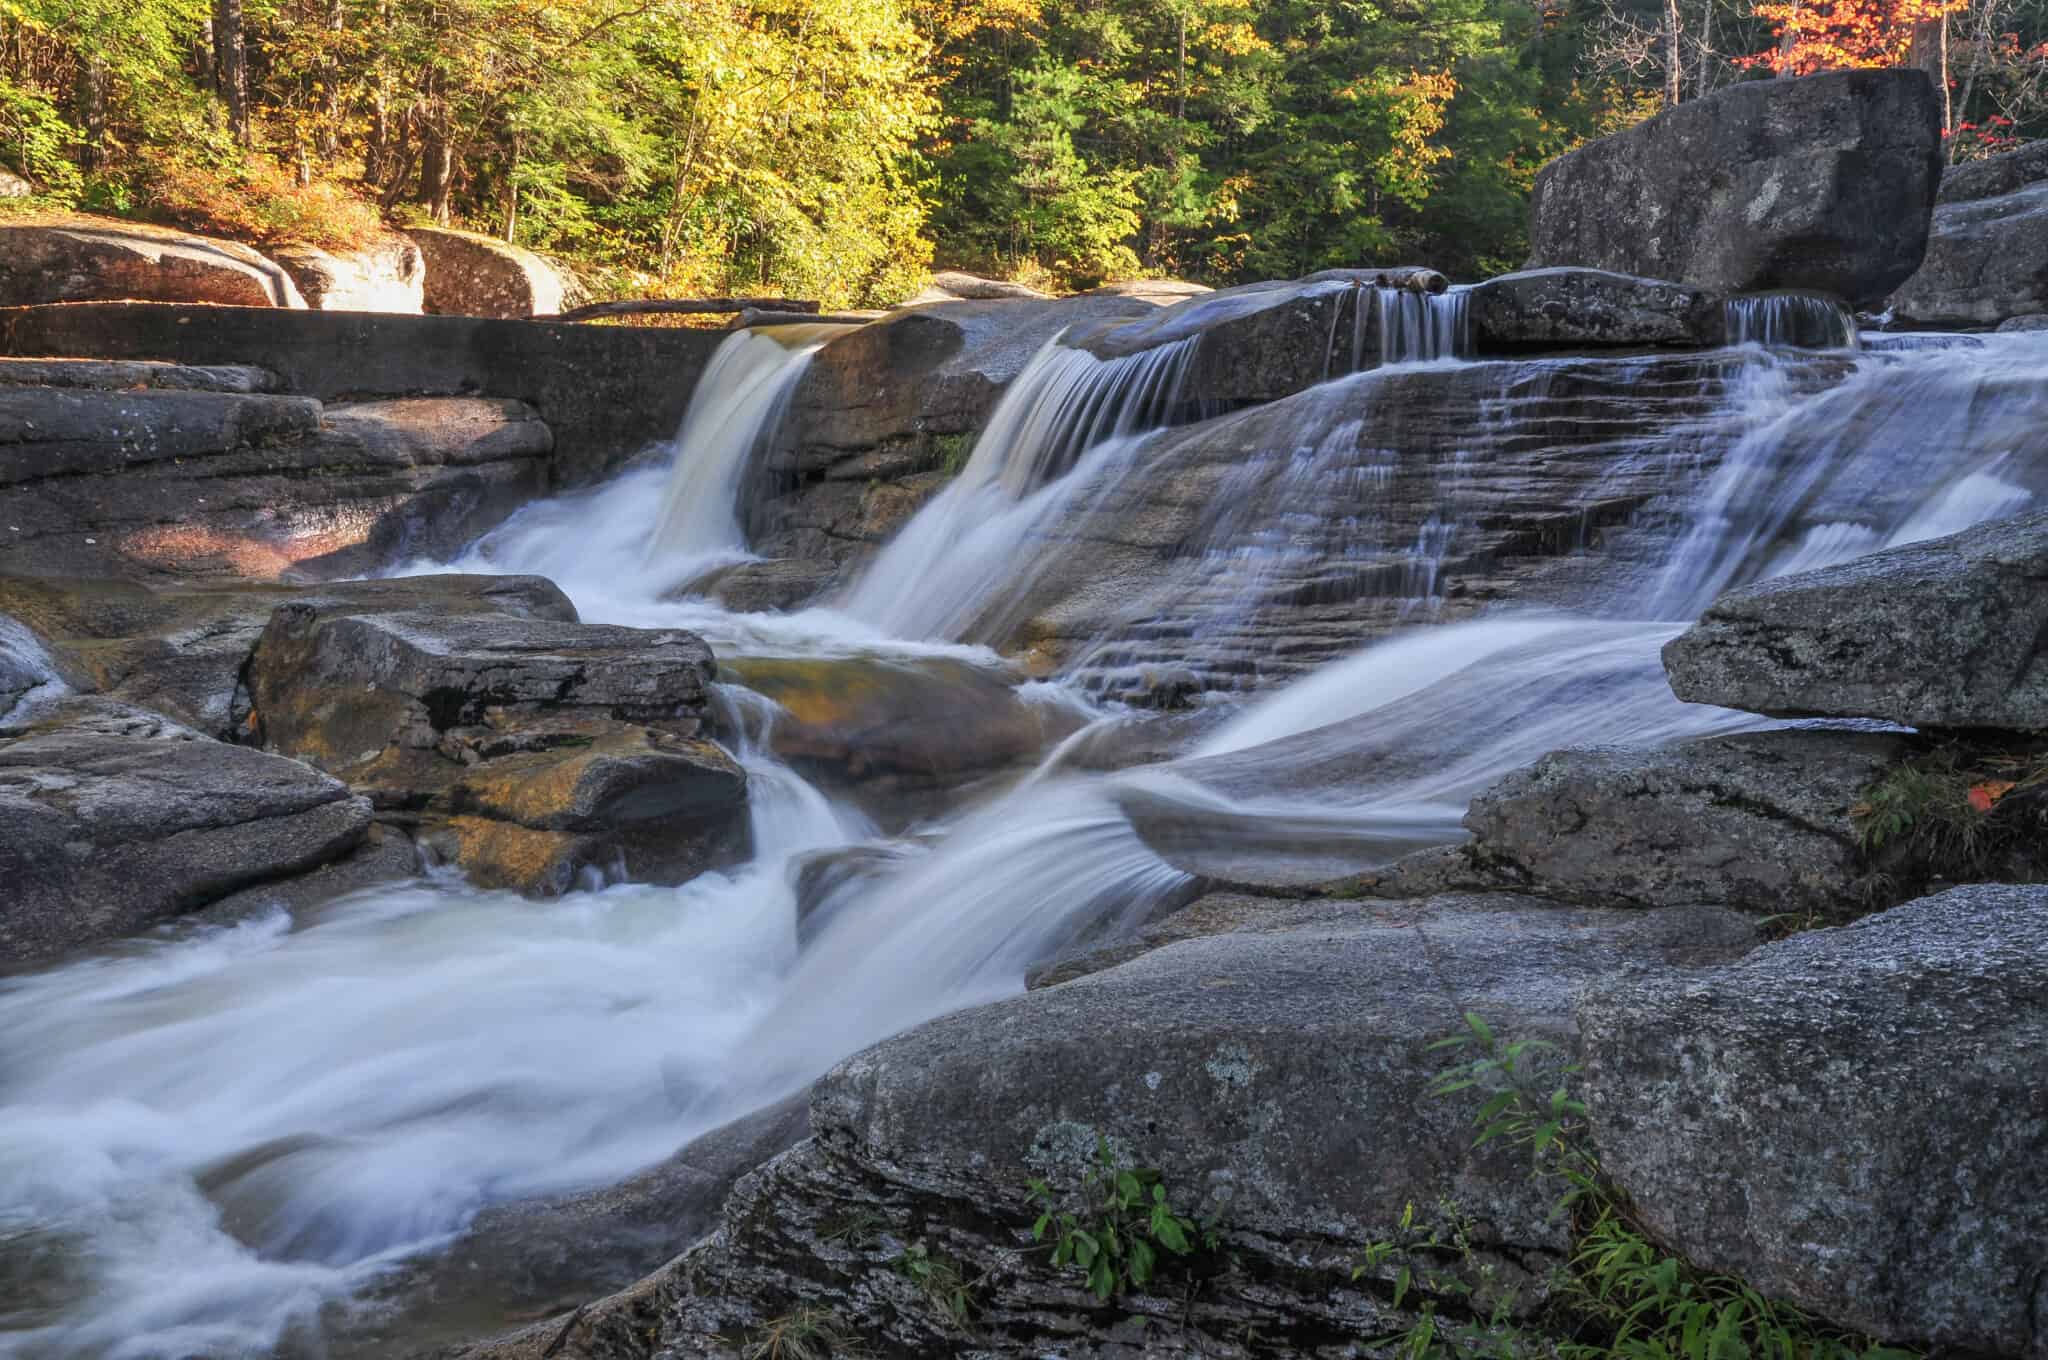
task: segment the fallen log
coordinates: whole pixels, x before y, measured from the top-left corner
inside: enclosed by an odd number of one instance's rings
[[[819,302],[779,298],[714,298],[710,299],[628,299],[590,304],[551,316],[540,316],[531,319],[552,322],[577,322],[613,316],[652,314],[709,314],[732,313],[753,309],[813,315],[821,311]]]

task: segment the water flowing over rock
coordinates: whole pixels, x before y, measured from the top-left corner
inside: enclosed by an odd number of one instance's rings
[[[718,1233],[673,1268],[661,1288],[678,1296],[662,1340],[686,1350],[710,1333],[734,1334],[800,1304],[830,1309],[905,1355],[945,1345],[949,1323],[892,1262],[915,1240],[937,1259],[973,1263],[978,1343],[998,1355],[1119,1353],[1092,1347],[1098,1307],[1077,1278],[1051,1271],[1030,1238],[1032,1177],[1072,1194],[1102,1138],[1137,1163],[1159,1167],[1178,1207],[1197,1216],[1220,1210],[1225,1245],[1194,1290],[1168,1266],[1154,1287],[1120,1297],[1117,1314],[1144,1316],[1168,1347],[1191,1326],[1211,1355],[1339,1353],[1354,1338],[1403,1330],[1420,1296],[1393,1307],[1387,1290],[1402,1261],[1377,1262],[1360,1281],[1351,1272],[1366,1243],[1395,1235],[1406,1207],[1452,1205],[1489,1229],[1475,1259],[1499,1270],[1493,1287],[1519,1286],[1518,1315],[1541,1306],[1545,1266],[1560,1259],[1569,1238],[1522,1158],[1473,1145],[1460,1110],[1423,1092],[1442,1060],[1429,1046],[1475,1008],[1526,1034],[1573,1045],[1567,1010],[1571,989],[1619,970],[1698,964],[1740,955],[1754,934],[1727,913],[1594,914],[1517,898],[1451,899],[1408,907],[1360,904],[1352,917],[1301,930],[1185,940],[1108,971],[929,1023],[849,1059],[816,1088],[811,1140],[739,1183]],[[867,1224],[859,1234],[839,1229],[850,1214]]]
[[[0,306],[125,299],[159,302],[202,303],[238,306],[303,308],[307,305],[287,271],[249,246],[137,223],[73,215],[0,223]]]
[[[1588,988],[1575,1006],[1584,1039],[1585,1088],[1602,1162],[1652,1233],[1707,1269],[1725,1271],[1832,1320],[1910,1346],[2032,1358],[2048,1355],[2041,1266],[2048,1242],[2048,888],[1984,886],[1957,888],[1836,930],[1807,933],[1682,981],[1644,980]]]
[[[1476,344],[1482,352],[1579,348],[1589,346],[1641,347],[1648,346],[1711,347],[1722,342],[1725,326],[1719,295],[1707,290],[1595,269],[1545,268],[1498,276],[1471,289],[1472,322]]]
[[[1989,523],[1946,538],[1898,547],[1823,569],[1761,581],[1720,597],[1695,627],[1665,648],[1665,664],[1680,698],[1780,716],[1872,717],[1917,727],[2048,729],[2048,660],[2040,644],[2048,625],[2048,514],[2035,513]]]
[[[1725,293],[1802,287],[1833,293],[1856,305],[1877,305],[1921,265],[1942,167],[1939,99],[1924,72],[1893,70],[1837,72],[1801,78],[1739,83],[1664,112],[1624,132],[1602,138],[1550,163],[1537,176],[1531,206],[1532,266],[1583,266],[1670,280]]]
[[[0,737],[0,875],[9,885],[0,914],[0,965],[17,965],[141,930],[209,904],[249,885],[292,877],[344,856],[364,839],[372,820],[369,800],[352,796],[344,784],[294,761],[213,741],[151,713],[78,700],[27,728]]]
[[[1726,307],[1725,333],[1729,344],[1757,344],[1769,347],[1793,347],[1823,349],[1855,349],[1860,338],[1854,315],[1836,298],[1822,294],[1778,293],[1728,299]]]
[[[1924,262],[1887,303],[1895,324],[1937,327],[1984,327],[2048,309],[2048,161],[2038,144],[1986,159],[1950,167],[1943,177]]]
[[[443,228],[413,227],[405,230],[425,260],[424,309],[431,313],[505,319],[547,316],[562,312],[572,287],[560,270],[538,255],[494,237]]]
[[[394,236],[339,254],[306,244],[281,246],[272,252],[279,264],[292,276],[308,306],[316,310],[349,310],[417,314],[424,310],[426,270],[420,247],[405,236]]]

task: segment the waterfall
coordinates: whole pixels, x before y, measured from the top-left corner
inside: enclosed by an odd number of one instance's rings
[[[31,714],[36,708],[69,692],[52,659],[38,637],[28,628],[10,616],[0,614],[0,729]]]
[[[1472,352],[1469,318],[1469,290],[1455,287],[1437,295],[1396,288],[1376,288],[1375,307],[1378,319],[1380,363],[1399,364],[1467,358]],[[1362,356],[1355,341],[1353,369],[1362,367]]]
[[[1727,340],[1730,345],[1755,344],[1767,347],[1792,347],[1816,349],[1852,349],[1858,346],[1858,328],[1853,314],[1844,303],[1830,296],[1804,293],[1774,293],[1728,299],[1724,305]]]
[[[1049,529],[1073,512],[1076,498],[1092,489],[1088,475],[1107,465],[1128,471],[1142,442],[1137,433],[1166,422],[1198,342],[1192,338],[1107,360],[1064,346],[1058,336],[1035,355],[999,401],[959,476],[909,522],[864,571],[838,605],[845,613],[893,635],[910,638],[969,637],[999,596],[1017,597],[1048,561],[1041,544]]]

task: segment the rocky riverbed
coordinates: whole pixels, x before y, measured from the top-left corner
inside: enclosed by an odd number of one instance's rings
[[[2022,333],[1857,339],[1853,305],[1987,327],[2002,316],[1908,309],[1962,233],[1947,208],[2027,193],[2031,159],[1941,174],[1931,88],[1914,72],[1740,85],[1561,159],[1538,181],[1531,270],[1459,285],[1424,267],[1348,270],[1234,289],[938,297],[867,323],[698,333],[268,306],[195,308],[164,289],[0,312],[0,970],[0,1349],[47,1357],[1352,1356],[1393,1354],[1429,1335],[1522,1354],[1614,1342],[1632,1285],[1588,1262],[1618,1242],[1697,1296],[1738,1296],[1811,1341],[2019,1359],[2048,1356],[2048,684],[2047,341]],[[63,237],[106,279],[197,269],[192,254]],[[459,244],[422,242],[428,306]],[[233,251],[209,268],[283,288]]]

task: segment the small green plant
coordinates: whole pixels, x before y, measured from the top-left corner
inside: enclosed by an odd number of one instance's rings
[[[1084,1272],[1090,1292],[1105,1302],[1130,1290],[1143,1288],[1152,1278],[1164,1253],[1179,1258],[1215,1248],[1219,1241],[1212,1226],[1201,1225],[1174,1209],[1158,1169],[1131,1166],[1117,1156],[1106,1139],[1100,1139],[1082,1187],[1083,1210],[1078,1214],[1064,1207],[1043,1179],[1029,1182],[1030,1193],[1044,1208],[1033,1229],[1034,1241],[1053,1241],[1052,1265]]]
[[[829,1310],[800,1305],[788,1313],[765,1324],[761,1331],[750,1339],[745,1350],[746,1360],[854,1360],[867,1354],[855,1335]]]
[[[971,455],[976,436],[970,433],[935,436],[932,441],[939,470],[949,477],[955,477],[964,469]]]
[[[974,1292],[981,1281],[969,1281],[957,1263],[943,1256],[932,1253],[921,1239],[907,1248],[895,1261],[896,1270],[915,1284],[953,1327],[963,1329],[971,1322],[974,1309]]]
[[[2039,751],[1990,748],[1964,741],[1952,741],[1931,747],[1890,769],[1850,811],[1867,871],[1866,894],[1875,906],[1915,892],[1936,881],[1967,882],[1994,878],[2032,880],[2048,871],[2036,847],[2048,825],[2048,760]]]

